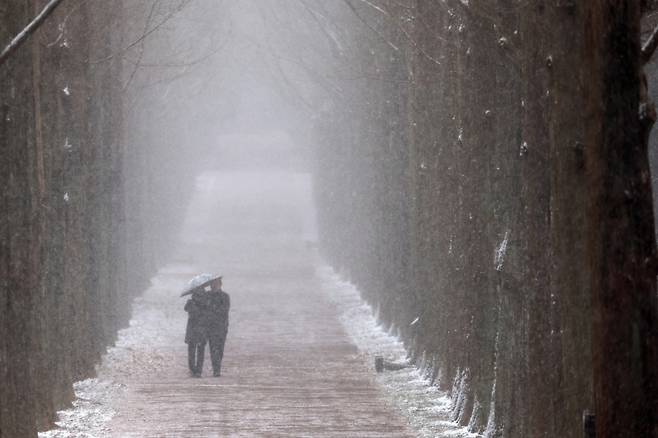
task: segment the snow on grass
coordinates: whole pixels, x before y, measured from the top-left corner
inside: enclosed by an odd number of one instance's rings
[[[105,438],[111,435],[107,425],[115,414],[114,406],[126,389],[126,385],[122,382],[137,376],[155,373],[167,366],[171,366],[172,358],[161,353],[161,345],[167,345],[173,331],[176,335],[180,331],[184,321],[175,320],[167,312],[169,301],[179,301],[178,290],[162,298],[163,281],[162,277],[183,269],[192,272],[192,267],[171,265],[161,269],[159,275],[152,279],[150,288],[146,290],[142,296],[135,299],[133,303],[133,318],[128,327],[119,331],[116,345],[108,349],[96,369],[98,378],[83,380],[74,384],[75,398],[70,409],[58,412],[57,429],[39,433],[39,438]]]
[[[429,379],[416,367],[411,366],[397,371],[386,371],[377,375],[377,380],[394,405],[406,418],[419,437],[435,437],[474,438],[482,436],[469,432],[466,427],[461,427],[450,419],[454,404],[449,395],[431,384]],[[374,364],[374,356],[382,356],[388,361],[399,363],[408,363],[407,354],[399,337],[385,331],[378,323],[373,309],[361,299],[359,292],[354,285],[341,279],[330,267],[320,267],[316,273],[322,282],[323,288],[339,312],[341,322],[348,335],[369,363]]]
[[[110,406],[110,400],[123,390],[121,385],[108,381],[96,379],[88,379],[74,384],[76,398],[71,409],[58,412],[59,419],[56,423],[58,429],[37,434],[41,438],[103,438],[109,436],[106,425],[116,413]]]
[[[130,327],[119,332],[119,339],[116,346],[109,349],[103,357],[102,362],[97,368],[97,374],[101,377],[84,380],[74,383],[75,398],[70,409],[57,412],[58,419],[55,423],[58,428],[49,431],[38,433],[39,438],[104,438],[110,436],[107,425],[116,413],[112,406],[125,390],[125,385],[119,382],[120,370],[125,369],[129,372],[134,366],[134,358],[128,357],[134,354],[132,345],[140,340],[135,335],[135,326],[139,325],[138,321],[133,320]],[[106,373],[112,368],[114,375]]]

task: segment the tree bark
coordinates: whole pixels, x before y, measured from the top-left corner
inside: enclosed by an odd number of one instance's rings
[[[589,194],[587,213],[589,267],[592,273],[593,337],[593,373],[597,437],[608,438],[625,436],[642,437],[658,437],[656,410],[658,406],[656,378],[658,337],[656,331],[656,277],[654,267],[656,248],[648,158],[639,115],[641,72],[640,53],[640,22],[641,6],[639,0],[592,0],[587,7],[587,46],[588,90],[586,163]]]

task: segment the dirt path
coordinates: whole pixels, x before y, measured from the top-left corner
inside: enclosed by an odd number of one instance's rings
[[[341,327],[337,310],[322,292],[315,271],[317,262],[314,250],[304,242],[313,232],[308,211],[298,207],[310,204],[302,176],[270,175],[254,179],[254,175],[207,174],[199,179],[198,187],[174,262],[160,271],[152,286],[136,304],[134,318],[130,328],[123,332],[112,359],[100,369],[99,379],[117,382],[123,389],[111,403],[116,414],[107,426],[107,434],[118,437],[224,437],[228,436],[397,437],[412,436],[405,421],[392,406],[377,384],[370,363],[366,364]],[[209,357],[206,361],[203,379],[188,378],[183,340],[186,316],[182,309],[185,300],[178,297],[178,292],[189,278],[199,272],[223,272],[225,290],[231,294],[232,304],[230,329],[226,346],[222,378],[211,378]]]

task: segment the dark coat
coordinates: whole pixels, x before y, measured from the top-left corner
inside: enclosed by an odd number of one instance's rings
[[[208,339],[208,331],[203,321],[203,316],[205,304],[204,303],[205,300],[203,296],[204,292],[199,293],[194,293],[185,305],[184,310],[188,312],[188,318],[185,338],[185,342],[189,344],[205,344]]]
[[[188,313],[188,319],[185,340],[187,344],[204,344],[210,339],[225,338],[228,330],[228,317],[230,306],[230,298],[228,294],[222,291],[202,291],[193,294],[186,304],[185,309]]]
[[[208,293],[209,299],[208,311],[205,314],[207,318],[208,336],[211,337],[226,337],[228,331],[230,303],[230,297],[226,292],[219,290],[221,291],[212,291]]]

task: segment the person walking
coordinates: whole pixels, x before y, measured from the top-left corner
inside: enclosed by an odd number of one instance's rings
[[[203,315],[207,300],[207,292],[202,289],[197,289],[192,292],[191,297],[185,305],[184,309],[188,314],[188,318],[186,330],[185,341],[188,345],[188,365],[191,377],[200,377],[202,372],[205,349],[205,345],[208,340],[208,335],[207,330],[203,321],[204,317]]]
[[[188,318],[185,341],[188,345],[188,366],[192,377],[200,377],[202,373],[206,343],[210,344],[210,353],[213,371],[213,375],[218,378],[221,374],[221,365],[225,343],[228,331],[230,303],[230,296],[222,290],[222,277],[208,274],[201,274],[190,281],[190,288],[180,296],[191,295],[184,308],[188,313]]]
[[[208,336],[213,373],[215,377],[221,376],[221,365],[223,357],[225,342],[227,337],[229,322],[230,300],[229,294],[222,290],[222,277],[219,277],[211,283],[211,289],[207,296],[209,302],[207,315],[208,321]]]

